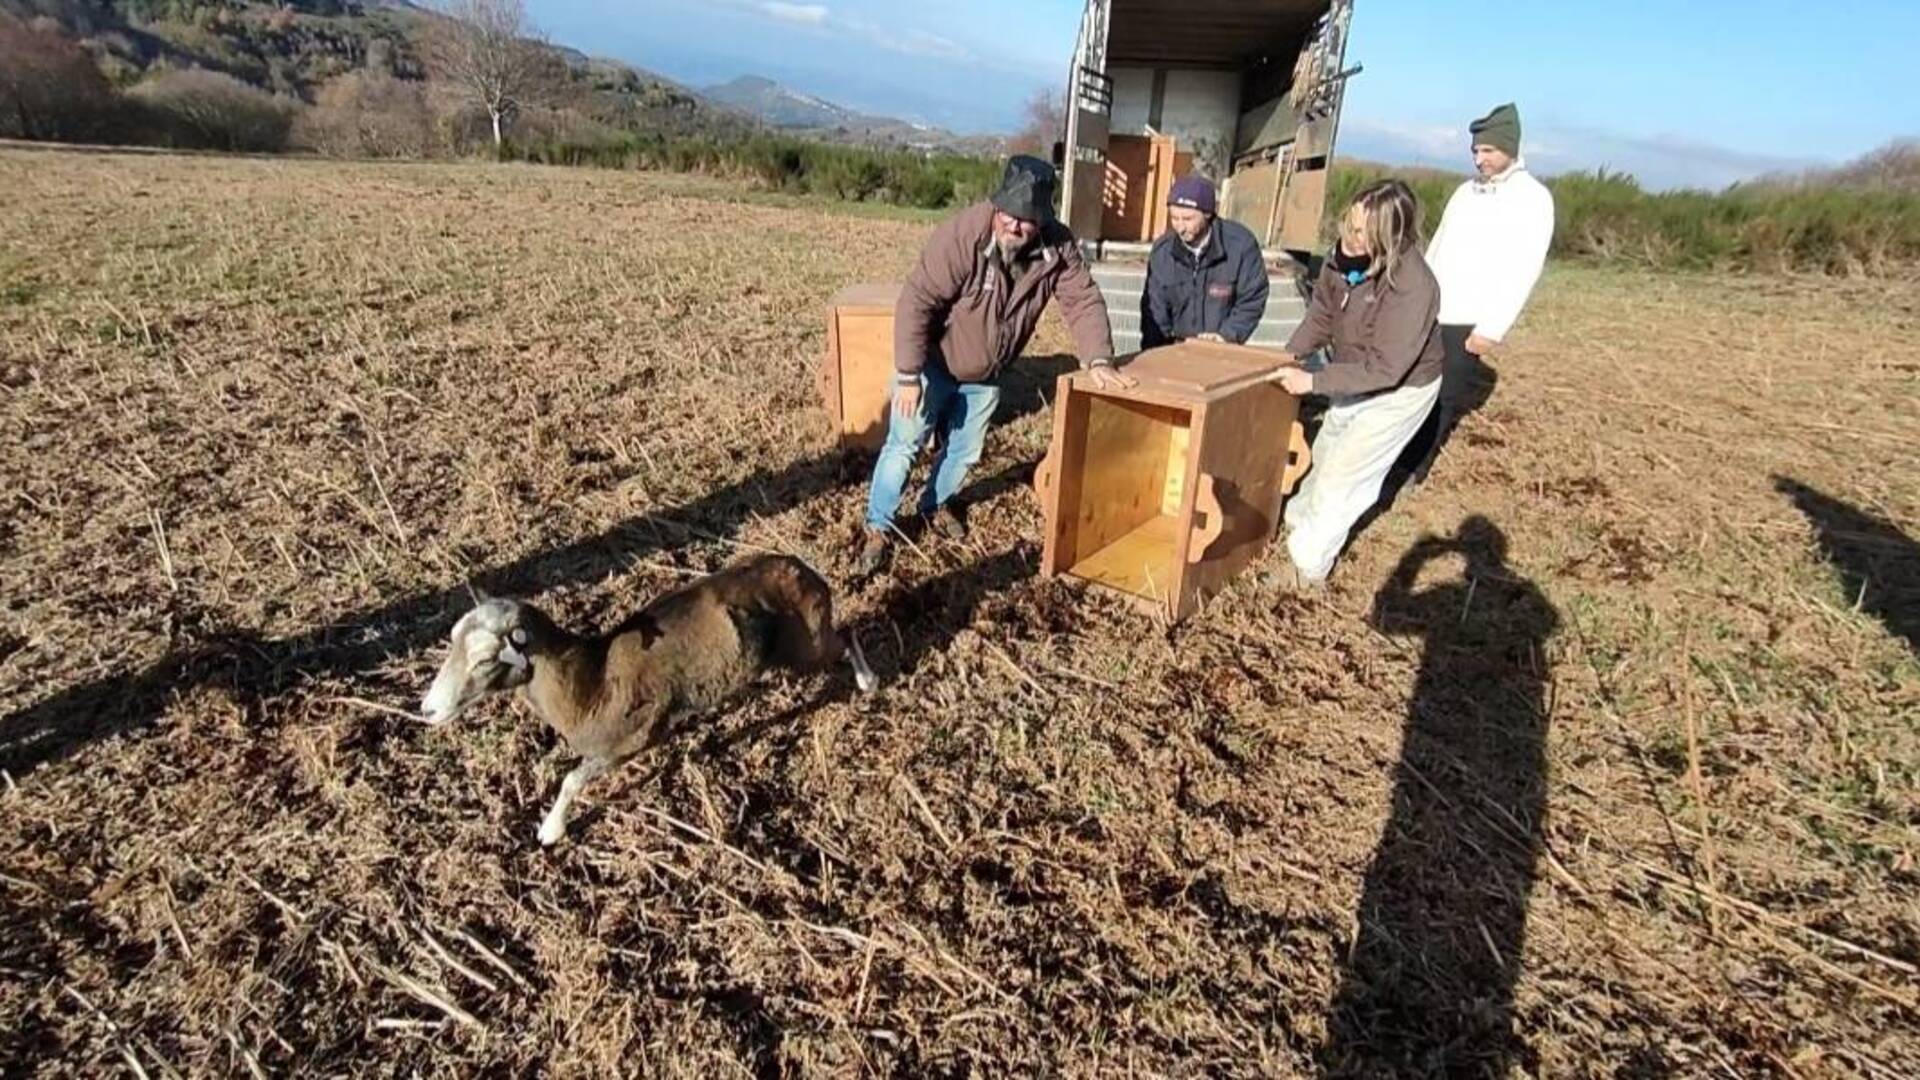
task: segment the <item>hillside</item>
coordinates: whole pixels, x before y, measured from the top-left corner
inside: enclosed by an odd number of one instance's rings
[[[221,73],[273,94],[313,104],[327,83],[355,73],[375,73],[418,84],[428,77],[422,37],[438,14],[402,0],[2,0],[0,12],[37,26],[53,27],[87,51],[112,86],[127,89],[165,70],[200,69]],[[964,136],[904,120],[871,116],[750,76],[699,92],[626,61],[591,55],[569,46],[547,43],[558,74],[526,111],[522,137],[575,139],[618,134],[734,140],[770,128],[818,142],[981,155],[1002,153],[1004,140],[996,136]]]
[[[290,0],[281,4],[243,0],[0,0],[0,11],[25,19],[51,21],[92,53],[112,83],[128,85],[157,68],[202,68],[227,73],[263,89],[308,98],[325,80],[358,68],[381,67],[407,79],[425,76],[415,41],[419,20],[430,15],[401,1],[368,4],[344,0]]]
[[[374,72],[417,83],[427,77],[421,36],[436,13],[400,0],[0,0],[0,12],[43,25],[53,25],[91,54],[111,84],[127,88],[162,70],[199,68],[224,73],[265,91],[311,103],[328,82],[354,72]],[[743,114],[714,105],[670,81],[620,61],[590,56],[569,48],[549,46],[563,76],[541,94],[540,107],[629,133],[721,137],[746,135],[760,126]]]
[[[825,141],[981,155],[997,155],[1006,152],[1007,138],[995,135],[962,135],[934,126],[896,118],[870,115],[790,88],[765,77],[749,75],[699,90],[701,97],[750,115],[778,129]]]
[[[824,100],[789,89],[772,80],[756,76],[742,76],[727,83],[702,88],[700,92],[704,97],[756,116],[777,127],[790,128],[829,127],[857,122],[864,119],[853,111]]]

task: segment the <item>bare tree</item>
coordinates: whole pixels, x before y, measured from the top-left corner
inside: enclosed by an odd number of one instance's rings
[[[1051,153],[1054,143],[1063,138],[1066,126],[1066,109],[1063,95],[1055,88],[1037,90],[1025,105],[1025,124],[1013,137],[1010,144],[1011,152],[1032,154],[1045,157]]]
[[[427,36],[427,58],[434,75],[456,86],[462,95],[488,113],[495,147],[502,145],[504,125],[551,74],[553,59],[528,22],[523,0],[445,0],[439,11],[445,18],[437,20]]]
[[[331,156],[425,157],[434,147],[434,121],[423,83],[395,78],[380,68],[348,72],[329,81],[317,91],[313,105],[302,112],[293,131],[297,143]]]

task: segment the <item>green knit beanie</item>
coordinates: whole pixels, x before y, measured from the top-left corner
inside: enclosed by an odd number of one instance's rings
[[[1487,115],[1471,122],[1469,129],[1474,145],[1488,145],[1496,147],[1510,156],[1518,157],[1521,135],[1521,124],[1516,104],[1508,103],[1495,108]]]

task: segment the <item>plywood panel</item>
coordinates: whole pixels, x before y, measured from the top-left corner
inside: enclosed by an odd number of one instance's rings
[[[1225,520],[1221,535],[1187,575],[1186,586],[1189,603],[1214,593],[1264,553],[1273,536],[1282,505],[1281,484],[1292,426],[1298,412],[1298,399],[1275,384],[1267,383],[1246,388],[1208,405],[1197,453],[1200,471],[1214,477],[1214,488]]]
[[[1170,194],[1176,156],[1171,138],[1154,138],[1150,153],[1149,180],[1142,239],[1148,242],[1156,240],[1167,230],[1169,221],[1167,201]]]
[[[1295,137],[1299,124],[1299,116],[1286,97],[1282,95],[1268,100],[1249,109],[1239,117],[1233,153],[1238,155],[1276,146],[1290,141]]]
[[[898,302],[901,286],[897,284],[862,283],[848,286],[836,293],[831,302],[833,308],[844,313],[875,314],[891,315]]]
[[[1075,560],[1074,544],[1076,515],[1073,511],[1081,501],[1082,475],[1086,455],[1084,438],[1089,404],[1087,396],[1075,390],[1073,374],[1057,378],[1053,431],[1048,453],[1036,473],[1036,485],[1042,501],[1047,530],[1043,539],[1042,572],[1045,577],[1060,573]]]
[[[1305,251],[1314,249],[1318,244],[1329,174],[1329,170],[1324,167],[1296,170],[1288,180],[1280,209],[1279,240],[1281,246],[1288,249]]]
[[[838,335],[841,347],[842,430],[850,440],[876,446],[884,440],[894,371],[893,352],[894,319],[891,310],[884,315],[840,314]]]
[[[1170,208],[1168,203],[1174,181],[1192,171],[1193,156],[1188,153],[1178,152],[1173,138],[1156,139],[1152,159],[1152,190],[1149,197],[1148,218],[1145,240],[1152,241],[1165,234],[1170,226]]]
[[[1229,390],[1250,378],[1276,370],[1283,364],[1273,351],[1230,343],[1193,340],[1147,350],[1135,356],[1124,368],[1128,374],[1167,392],[1185,396],[1206,397]]]
[[[1311,250],[1318,246],[1329,180],[1334,121],[1332,117],[1324,117],[1301,126],[1291,152],[1294,169],[1287,178],[1280,202],[1276,234],[1282,247],[1297,250]]]
[[[1143,136],[1113,135],[1109,141],[1101,200],[1103,208],[1100,231],[1100,239],[1124,241],[1142,241],[1147,239],[1148,211],[1152,181],[1153,139]]]
[[[893,328],[895,307],[901,287],[896,284],[865,284],[846,287],[834,296],[827,313],[826,349],[819,366],[816,380],[823,405],[842,443],[876,449],[884,442],[888,401],[893,373]]]
[[[1177,587],[1179,519],[1170,515],[1157,515],[1073,566],[1069,575],[1128,594],[1165,604]]]
[[[1183,411],[1096,396],[1088,402],[1079,495],[1072,511],[1074,522],[1068,565],[1100,550],[1159,513],[1164,493],[1164,481],[1173,429],[1186,425],[1189,415]]]
[[[1328,155],[1332,147],[1334,132],[1332,117],[1323,117],[1302,124],[1297,130],[1292,150],[1294,159],[1303,161]]]
[[[1274,221],[1281,176],[1281,162],[1273,161],[1234,172],[1222,207],[1223,216],[1240,223],[1254,232],[1264,246],[1271,245],[1270,227]]]
[[[1170,435],[1161,506],[1161,513],[1167,515],[1178,515],[1182,508],[1191,436],[1190,427],[1176,427]]]

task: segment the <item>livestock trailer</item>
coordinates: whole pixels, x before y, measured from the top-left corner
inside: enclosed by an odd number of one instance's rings
[[[1064,174],[1062,214],[1095,263],[1120,352],[1137,349],[1139,297],[1146,249],[1167,227],[1165,200],[1174,178],[1195,171],[1215,181],[1221,193],[1221,214],[1250,228],[1268,251],[1275,285],[1266,318],[1250,344],[1279,347],[1303,311],[1291,281],[1318,240],[1345,83],[1354,72],[1342,68],[1354,0],[1087,0],[1070,69],[1064,142],[1058,150]]]

